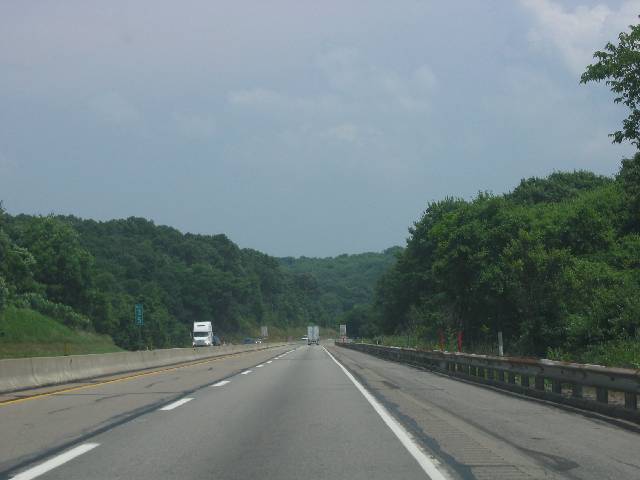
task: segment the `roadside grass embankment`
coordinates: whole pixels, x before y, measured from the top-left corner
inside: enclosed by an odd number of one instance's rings
[[[106,353],[121,351],[109,336],[72,329],[49,317],[30,309],[8,306],[0,315],[0,358],[16,358]]]

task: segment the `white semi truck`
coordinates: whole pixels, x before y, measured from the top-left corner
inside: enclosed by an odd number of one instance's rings
[[[307,337],[308,345],[314,344],[319,345],[319,327],[317,326],[308,326],[307,333]]]
[[[213,331],[211,322],[194,322],[193,329],[193,347],[200,346],[210,346],[215,345]]]

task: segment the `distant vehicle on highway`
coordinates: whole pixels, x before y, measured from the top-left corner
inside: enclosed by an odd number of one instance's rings
[[[194,322],[193,329],[193,336],[192,343],[193,347],[202,346],[208,346],[219,345],[220,343],[219,339],[215,337],[217,340],[217,344],[214,338],[211,322]]]
[[[302,336],[301,339],[301,340],[306,341],[308,340],[308,336],[304,335],[306,336]]]
[[[314,344],[319,345],[319,327],[317,326],[308,326],[307,333],[307,341],[308,345]]]
[[[254,343],[254,339],[253,339],[249,337],[248,337],[244,339],[243,344],[252,344]]]

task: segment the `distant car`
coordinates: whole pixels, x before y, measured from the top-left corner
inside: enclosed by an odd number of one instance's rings
[[[262,339],[255,339],[255,344],[260,344],[262,343]]]
[[[302,335],[301,340],[306,341],[308,340],[308,337],[307,336],[303,336]]]
[[[255,341],[251,338],[248,337],[244,339],[243,343],[246,344],[253,344],[254,342]]]

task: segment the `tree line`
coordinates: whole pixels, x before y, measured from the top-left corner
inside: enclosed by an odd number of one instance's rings
[[[333,290],[326,276],[300,266],[320,260],[287,258],[280,260],[255,250],[240,248],[224,235],[206,235],[184,234],[170,227],[156,225],[147,219],[133,218],[101,222],[69,216],[52,216],[10,215],[0,209],[0,310],[6,303],[37,310],[73,327],[89,329],[112,336],[117,345],[129,349],[189,345],[191,325],[195,321],[211,320],[219,335],[237,337],[252,334],[262,324],[282,330],[313,324],[335,327],[336,314],[348,310],[352,305],[371,298],[375,282],[393,256],[388,254],[366,254],[362,256],[345,256],[324,260],[322,264],[337,277],[349,278],[351,287],[344,282]],[[134,325],[134,306],[137,302],[144,305],[144,326]]]
[[[512,353],[547,355],[550,348],[560,352],[579,352],[607,342],[637,341],[640,333],[640,243],[636,177],[640,172],[640,154],[625,162],[615,180],[588,172],[555,173],[544,179],[534,178],[524,180],[510,193],[498,196],[482,193],[470,201],[450,198],[430,204],[421,218],[411,229],[406,249],[401,253],[395,266],[385,273],[378,284],[374,303],[359,321],[366,334],[410,332],[436,343],[442,330],[450,336],[462,330],[467,345],[495,342],[496,333],[502,330]]]

